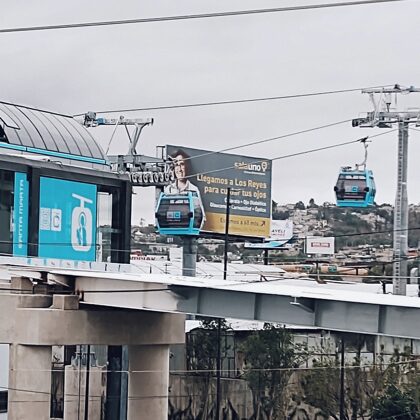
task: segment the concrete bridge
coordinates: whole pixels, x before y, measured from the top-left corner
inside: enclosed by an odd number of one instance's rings
[[[157,274],[121,273],[83,271],[49,268],[9,267],[7,271],[10,278],[4,280],[0,297],[0,342],[10,344],[9,377],[9,419],[50,419],[51,369],[52,346],[84,344],[128,345],[128,419],[167,419],[167,407],[170,345],[184,342],[184,314],[191,314],[268,321],[286,324],[313,326],[330,330],[346,331],[414,338],[420,338],[420,300],[417,296],[405,297],[383,294],[380,286],[348,283],[335,283],[319,284],[312,280],[297,280],[265,275],[266,281],[223,280],[207,278],[195,278]],[[413,285],[412,294],[417,293],[417,285]],[[74,419],[69,414],[65,420]]]

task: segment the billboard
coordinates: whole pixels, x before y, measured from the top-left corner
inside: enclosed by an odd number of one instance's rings
[[[41,177],[40,182],[39,240],[39,257],[53,258],[84,261],[96,261],[96,237],[97,189],[95,185],[51,178]]]
[[[270,160],[217,152],[167,145],[166,149],[168,158],[173,161],[175,181],[165,187],[164,192],[171,194],[187,191],[195,191],[199,195],[205,215],[205,219],[202,231],[221,234],[225,233],[225,225],[228,187],[231,189],[230,200],[230,213],[229,234],[251,237],[268,237],[270,233],[271,207],[271,176],[272,164]]]
[[[334,237],[306,236],[306,252],[307,254],[330,255],[334,255]]]
[[[293,220],[271,220],[271,232],[270,237],[263,243],[245,243],[245,248],[256,249],[270,249],[283,248],[287,242],[291,240],[293,236]]]
[[[271,220],[271,231],[270,240],[275,241],[287,241],[293,238],[293,221],[288,219],[286,220]]]

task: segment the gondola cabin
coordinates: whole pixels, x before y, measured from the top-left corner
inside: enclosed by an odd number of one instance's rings
[[[157,229],[160,234],[167,235],[199,235],[203,221],[203,213],[200,198],[196,192],[186,192],[188,193],[170,194],[161,193],[157,203],[156,214]]]
[[[372,170],[356,170],[349,167],[342,167],[337,182],[334,188],[336,196],[336,204],[340,207],[357,207],[361,208],[374,205],[374,201],[376,189]]]

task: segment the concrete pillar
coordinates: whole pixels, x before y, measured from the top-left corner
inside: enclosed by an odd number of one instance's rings
[[[64,379],[65,389],[64,420],[79,420],[85,418],[85,407],[86,385],[87,374],[86,373],[86,364],[80,367],[71,365],[65,367],[65,381]],[[106,393],[106,372],[104,368],[96,367],[91,366],[89,374],[88,414],[88,418],[94,420],[101,419],[102,411]]]
[[[167,420],[168,416],[168,397],[169,375],[169,345],[150,345],[148,346],[128,346],[129,365],[128,388],[128,413],[127,420]]]
[[[8,420],[18,420],[27,419],[50,420],[51,369],[52,363],[52,350],[50,346],[32,346],[16,344],[10,345],[9,360],[9,382],[8,405]]]

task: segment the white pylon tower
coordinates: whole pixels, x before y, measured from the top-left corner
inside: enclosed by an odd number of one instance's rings
[[[354,119],[352,125],[362,127],[368,127],[391,128],[396,124],[398,125],[398,149],[397,172],[397,188],[394,211],[393,254],[393,293],[399,295],[406,295],[407,274],[408,238],[408,207],[407,184],[408,150],[408,132],[409,124],[413,124],[420,125],[420,109],[404,111],[400,111],[396,109],[398,95],[420,92],[420,89],[413,87],[403,87],[398,84],[391,88],[379,88],[362,90],[362,93],[367,93],[372,103],[374,110],[367,113],[367,117]]]

